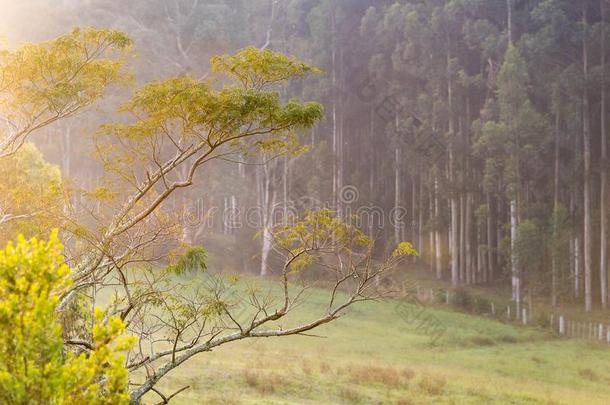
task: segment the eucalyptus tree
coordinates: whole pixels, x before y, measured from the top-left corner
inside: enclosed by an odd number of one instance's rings
[[[522,193],[525,173],[524,168],[536,144],[536,135],[545,132],[544,119],[533,108],[528,95],[530,82],[526,63],[518,49],[510,45],[498,76],[497,89],[497,95],[499,110],[499,121],[488,121],[482,129],[483,135],[479,141],[479,148],[485,148],[489,157],[496,150],[495,162],[493,166],[488,166],[488,170],[493,169],[496,176],[501,176],[506,187],[506,196],[510,201],[510,231],[511,253],[512,298],[516,302],[518,315],[520,310],[522,284],[518,260],[514,252],[517,236],[519,209],[525,209],[526,201]]]
[[[108,87],[129,79],[122,72],[125,52],[131,45],[131,40],[119,31],[88,29],[76,29],[70,33],[53,40],[37,44],[26,44],[14,50],[3,49],[0,53],[0,67],[2,74],[0,81],[0,97],[1,117],[5,124],[0,134],[0,159],[16,153],[32,133],[60,120],[73,116],[99,99]]]
[[[578,60],[579,45],[577,41],[578,30],[577,23],[572,17],[567,3],[559,1],[546,1],[538,3],[531,13],[532,22],[537,27],[525,35],[523,40],[525,51],[531,61],[533,80],[538,83],[548,82],[547,85],[537,86],[537,91],[546,101],[548,113],[552,116],[553,138],[553,237],[554,241],[551,268],[551,300],[553,305],[557,305],[560,289],[559,283],[566,280],[562,275],[570,260],[561,253],[570,251],[564,236],[566,231],[570,231],[569,224],[566,220],[566,208],[569,204],[568,195],[564,190],[575,181],[580,169],[567,162],[565,151],[569,148],[570,122],[581,122],[581,116],[567,117],[573,105],[568,101],[576,90],[574,86],[575,78],[573,74]]]
[[[4,124],[0,132],[0,169],[4,174],[1,186],[0,225],[5,233],[4,240],[14,237],[18,230],[31,236],[48,226],[48,220],[59,218],[66,202],[61,187],[61,177],[56,167],[46,163],[34,145],[27,142],[34,134],[42,132],[55,124],[77,115],[100,99],[111,87],[127,83],[131,77],[122,69],[132,40],[117,30],[76,29],[70,33],[53,40],[35,44],[25,44],[12,49],[0,49],[0,117]]]

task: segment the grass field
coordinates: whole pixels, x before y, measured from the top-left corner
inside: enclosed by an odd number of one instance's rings
[[[288,403],[321,404],[373,403],[387,404],[610,404],[610,348],[584,341],[560,339],[541,330],[513,326],[489,319],[431,307],[426,308],[426,313],[439,319],[447,330],[435,343],[414,323],[407,322],[397,312],[398,300],[362,303],[354,307],[343,318],[314,331],[323,337],[307,337],[303,336],[249,340],[226,345],[213,352],[201,354],[167,376],[158,387],[168,393],[187,384],[191,387],[171,401],[177,404],[284,404]],[[298,309],[282,326],[288,327],[300,320],[305,320],[324,312],[326,291],[312,289],[307,304]],[[156,403],[160,400],[153,393],[145,398],[145,403]]]

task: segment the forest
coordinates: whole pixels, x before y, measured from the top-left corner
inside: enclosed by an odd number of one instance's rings
[[[75,0],[0,0],[0,325],[0,404],[333,403],[425,404],[430,403],[607,403],[610,360],[608,89],[610,0]]]

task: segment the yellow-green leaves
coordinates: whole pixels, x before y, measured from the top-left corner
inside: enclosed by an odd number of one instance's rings
[[[281,82],[293,77],[306,75],[312,73],[321,73],[318,69],[312,67],[300,61],[280,53],[274,52],[267,49],[263,50],[253,47],[248,47],[233,55],[224,55],[211,58],[211,63],[213,71],[223,73],[230,77],[239,81],[246,88],[261,88],[267,85]]]
[[[136,174],[140,164],[144,167],[165,167],[165,176],[184,161],[188,167],[189,157],[199,166],[220,155],[259,153],[272,154],[300,154],[303,150],[298,143],[297,130],[311,128],[323,116],[323,107],[318,103],[282,99],[276,85],[295,77],[302,76],[317,70],[282,54],[248,48],[233,56],[223,56],[211,59],[215,71],[228,74],[232,82],[220,80],[216,77],[203,81],[187,76],[175,77],[149,83],[137,90],[131,100],[124,104],[120,110],[133,118],[130,122],[102,126],[98,134],[98,156],[103,159],[106,171],[127,180],[130,184],[138,180]],[[161,177],[151,173],[151,182],[159,181]],[[171,160],[176,156],[181,156],[175,161]]]
[[[123,364],[125,359],[117,353],[133,346],[134,338],[119,338],[126,328],[121,320],[111,317],[105,324],[103,311],[96,311],[92,348],[87,355],[83,353],[77,356],[71,352],[65,352],[62,335],[62,329],[55,309],[59,296],[71,286],[70,270],[64,263],[61,244],[56,231],[52,231],[48,242],[19,238],[16,244],[9,243],[4,251],[0,251],[0,333],[0,403],[57,404],[117,404],[128,403],[127,372]]]
[[[288,252],[294,258],[291,264],[291,269],[297,271],[307,267],[316,261],[315,253],[324,252],[333,252],[340,253],[359,248],[367,248],[371,246],[372,242],[364,233],[354,226],[342,221],[329,209],[322,209],[318,211],[307,211],[303,219],[297,221],[293,224],[279,227],[273,232],[273,238],[276,245],[280,250]]]
[[[173,253],[169,258],[174,262],[167,267],[167,271],[179,275],[191,272],[204,271],[207,269],[207,252],[202,246],[193,246],[183,245],[178,251]]]
[[[410,242],[401,242],[393,252],[391,257],[413,256],[419,256],[419,253],[413,246]]]
[[[64,202],[60,168],[45,161],[38,149],[32,143],[26,143],[18,152],[10,156],[0,159],[0,225],[4,238],[0,237],[0,244],[6,243],[10,237],[22,233],[28,236],[35,236],[43,232],[47,232],[52,222],[63,207]]]
[[[16,152],[23,143],[28,134],[54,121],[71,115],[100,98],[108,86],[128,81],[131,77],[123,72],[124,57],[131,44],[131,40],[124,34],[118,31],[88,28],[75,30],[54,40],[36,44],[26,44],[14,50],[0,50],[0,112],[10,123],[12,128],[10,132],[0,132],[0,156]]]

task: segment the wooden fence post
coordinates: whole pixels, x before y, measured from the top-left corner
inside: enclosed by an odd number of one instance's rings
[[[564,335],[566,331],[565,330],[565,320],[563,316],[560,316],[559,319],[559,333],[560,335]]]

